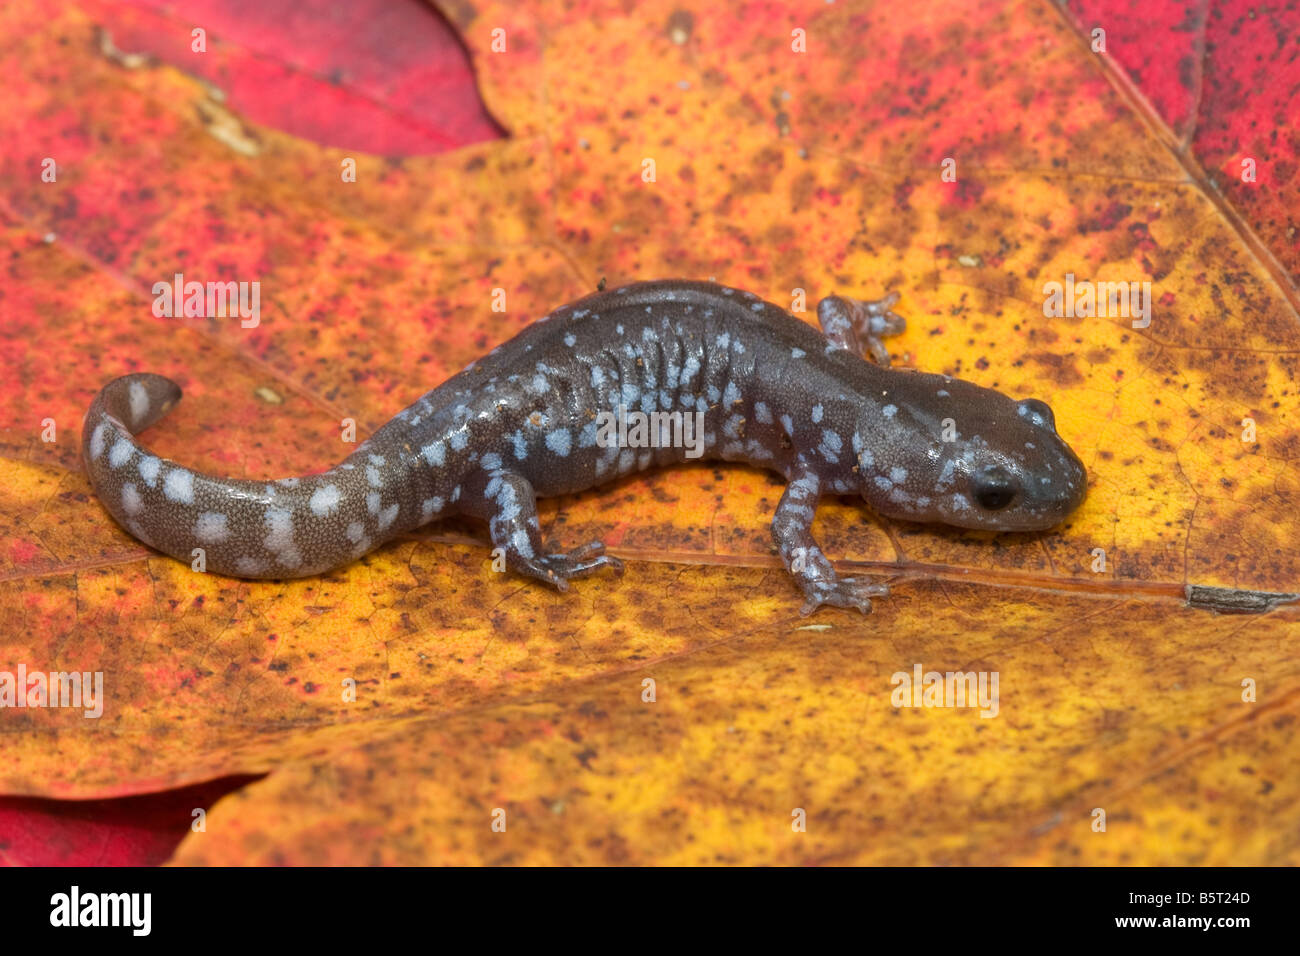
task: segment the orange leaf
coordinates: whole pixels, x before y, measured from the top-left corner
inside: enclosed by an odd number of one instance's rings
[[[0,793],[70,797],[131,795],[238,774],[269,774],[213,807],[205,832],[187,835],[175,862],[1297,863],[1295,847],[1279,836],[1297,816],[1295,537],[1300,455],[1296,307],[1240,218],[1196,181],[1145,110],[1050,4],[711,7],[674,4],[446,4],[506,138],[399,160],[303,139],[230,108],[201,72],[99,43],[115,4],[98,0],[78,9],[11,3],[0,15],[10,76],[0,168],[0,252],[8,266],[0,347],[9,369],[0,437],[0,668],[103,672],[105,709],[97,720],[60,708],[4,709]],[[125,371],[159,371],[184,385],[187,401],[143,437],[153,450],[204,471],[257,479],[307,473],[338,461],[342,419],[365,432],[556,305],[610,282],[673,275],[724,280],[775,302],[902,291],[904,364],[1051,401],[1060,431],[1089,466],[1089,499],[1061,529],[1033,536],[966,533],[879,520],[851,501],[827,501],[817,517],[821,543],[843,568],[890,576],[895,588],[869,619],[834,609],[800,619],[798,593],[772,553],[768,528],[781,485],[754,469],[723,465],[656,472],[543,505],[543,529],[568,543],[603,537],[630,565],[623,579],[591,578],[564,595],[491,570],[482,527],[443,522],[318,579],[254,583],[198,573],[133,541],[101,509],[77,459],[79,420],[100,386]],[[155,318],[151,288],[175,275],[261,283],[261,320]],[[1048,315],[1046,285],[1078,281],[1150,283],[1150,326],[1126,316]],[[897,684],[917,670],[977,674],[998,687],[979,707],[900,707]],[[57,182],[42,182],[43,159],[56,160]]]

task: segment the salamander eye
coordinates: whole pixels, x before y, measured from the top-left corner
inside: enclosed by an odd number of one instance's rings
[[[972,495],[980,508],[986,511],[996,511],[1004,508],[1011,503],[1019,489],[1013,476],[1001,466],[992,465],[986,468],[976,475],[972,484]]]
[[[1034,424],[1040,427],[1045,427],[1054,432],[1055,428],[1054,416],[1051,409],[1046,403],[1036,399],[1024,399],[1018,403],[1018,410],[1020,415],[1027,418]]]

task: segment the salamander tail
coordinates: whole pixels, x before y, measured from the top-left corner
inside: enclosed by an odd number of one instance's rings
[[[161,419],[178,401],[182,391],[173,381],[156,374],[141,373],[124,376],[107,384],[91,404],[83,426],[82,453],[89,478],[101,502],[117,522],[139,540],[200,570],[246,578],[292,578],[318,574],[358,557],[414,522],[398,522],[396,512],[367,486],[366,468],[351,459],[321,474],[270,481],[233,479],[206,475],[152,454],[135,440],[134,435]]]

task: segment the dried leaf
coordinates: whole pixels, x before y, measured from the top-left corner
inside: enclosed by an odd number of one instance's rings
[[[1300,455],[1296,299],[1277,279],[1290,239],[1236,194],[1211,195],[1175,150],[1132,92],[1051,6],[986,3],[754,8],[447,3],[506,138],[398,161],[286,133],[275,110],[214,100],[210,74],[179,68],[160,51],[129,67],[96,39],[120,3],[68,8],[13,3],[0,11],[9,99],[0,117],[0,252],[5,262],[0,507],[0,667],[103,671],[107,701],[98,721],[59,709],[4,710],[0,793],[84,798],[133,795],[238,774],[269,774],[213,807],[205,832],[187,835],[175,862],[419,862],[1294,863],[1298,606],[1256,594],[1300,591],[1295,544]],[[894,592],[869,619],[830,609],[804,621],[766,530],[781,486],[746,467],[683,467],[545,504],[543,527],[565,542],[602,537],[630,564],[625,578],[585,580],[566,596],[490,570],[481,527],[445,523],[317,580],[253,583],[197,574],[128,538],[98,505],[76,458],[79,420],[99,386],[127,370],[161,371],[184,385],[188,399],[144,438],[154,450],[209,472],[267,478],[315,470],[341,459],[340,422],[355,418],[360,435],[552,307],[609,280],[714,276],[787,306],[795,295],[903,293],[905,362],[1053,404],[1059,429],[1090,468],[1090,498],[1064,527],[1049,534],[992,536],[880,521],[849,501],[827,503],[817,523],[825,549],[846,567],[893,576]],[[175,275],[262,283],[261,321],[155,319],[150,288]],[[1082,280],[1151,283],[1151,320],[1044,314],[1045,283]],[[894,684],[917,669],[997,675],[996,717],[974,708],[895,707]],[[58,183],[41,182],[42,159],[54,156]],[[507,289],[508,312],[491,311],[494,288]]]

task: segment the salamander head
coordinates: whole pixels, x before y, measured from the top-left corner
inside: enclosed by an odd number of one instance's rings
[[[944,376],[912,372],[897,379],[881,395],[881,405],[860,419],[855,442],[864,498],[879,514],[904,520],[942,523],[958,527],[1007,531],[1040,531],[1057,525],[1084,501],[1087,479],[1085,468],[1069,446],[1056,434],[1052,410],[1035,398],[1016,401],[998,392]]]

